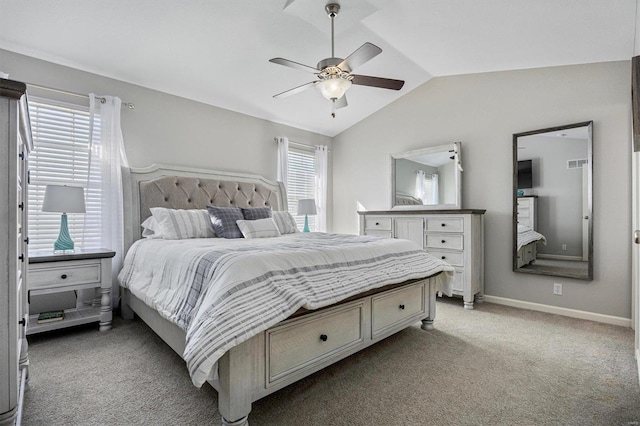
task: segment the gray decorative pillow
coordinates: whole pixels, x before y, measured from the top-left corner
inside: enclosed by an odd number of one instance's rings
[[[288,234],[298,232],[297,225],[294,219],[288,211],[274,211],[272,216],[281,234]]]
[[[244,238],[237,224],[236,221],[244,219],[241,209],[236,207],[221,207],[207,206],[207,210],[209,214],[214,231],[217,236],[230,239],[233,238]]]
[[[281,234],[278,229],[276,224],[273,219],[269,217],[269,218],[254,220],[238,220],[237,224],[245,238],[249,239],[254,238],[258,238],[279,237]]]
[[[243,215],[245,220],[256,220],[268,218],[272,218],[272,212],[271,207],[257,207],[255,208],[241,208]]]

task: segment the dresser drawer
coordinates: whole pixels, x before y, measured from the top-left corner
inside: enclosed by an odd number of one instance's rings
[[[462,217],[452,218],[443,217],[439,218],[427,218],[426,231],[447,232],[463,232],[464,228],[464,220]]]
[[[407,320],[413,317],[419,316],[425,312],[424,297],[424,284],[418,284],[409,287],[401,289],[390,294],[372,297],[372,334],[374,338],[379,334],[400,323],[404,323]]]
[[[95,284],[101,282],[101,264],[98,260],[97,262],[79,265],[51,266],[31,265],[29,269],[29,285],[30,289],[71,285],[86,284]]]
[[[446,249],[463,250],[463,235],[457,234],[426,234],[426,245],[427,249],[435,248],[436,249]]]
[[[443,260],[451,265],[460,267],[464,266],[464,257],[463,252],[441,251],[428,249],[428,253],[438,258]]]
[[[391,231],[391,222],[392,224],[391,218],[383,217],[373,217],[365,219],[365,230],[382,230]]]
[[[363,330],[363,303],[356,304],[337,309],[329,313],[322,313],[315,315],[307,320],[299,320],[290,325],[284,324],[266,332],[268,358],[267,363],[267,380],[269,384],[276,382],[303,369],[310,368],[330,357],[360,344],[364,341]]]

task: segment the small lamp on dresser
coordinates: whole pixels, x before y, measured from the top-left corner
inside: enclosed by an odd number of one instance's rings
[[[86,213],[84,191],[81,187],[61,185],[47,185],[45,191],[44,199],[42,209],[43,212],[51,212],[62,213],[59,236],[54,243],[54,253],[69,253],[74,252],[74,243],[69,234],[67,218],[67,213]]]
[[[316,215],[317,213],[316,208],[316,204],[314,199],[299,199],[298,202],[298,215],[305,215],[305,220],[303,232],[310,232],[308,221],[308,215]]]

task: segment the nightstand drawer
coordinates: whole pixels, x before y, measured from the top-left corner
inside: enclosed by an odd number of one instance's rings
[[[31,265],[29,271],[29,286],[31,289],[47,287],[54,287],[64,285],[87,284],[99,284],[101,281],[101,263],[98,261],[90,264],[77,265],[51,266],[51,264],[45,266],[35,265]]]

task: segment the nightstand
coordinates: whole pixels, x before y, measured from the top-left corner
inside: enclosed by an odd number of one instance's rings
[[[29,316],[29,325],[27,329],[27,334],[32,334],[93,322],[99,321],[99,331],[106,331],[111,328],[112,316],[111,296],[112,282],[111,264],[116,252],[106,249],[80,249],[73,253],[55,254],[50,251],[37,251],[29,253],[28,283],[29,289],[29,301],[31,296],[89,289],[94,289],[94,296],[92,300],[84,301],[77,298],[75,309],[64,309],[64,320],[38,324],[38,313]]]

